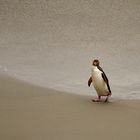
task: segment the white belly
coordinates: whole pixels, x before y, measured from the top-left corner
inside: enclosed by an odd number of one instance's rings
[[[94,69],[92,72],[92,82],[95,89],[98,95],[103,96],[107,95],[108,94],[108,90],[107,86],[102,77],[102,72],[97,69]]]

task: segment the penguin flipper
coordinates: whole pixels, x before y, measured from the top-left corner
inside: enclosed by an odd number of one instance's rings
[[[103,71],[102,76],[103,79],[107,85],[109,91],[111,94],[111,89],[110,88],[108,79],[105,73]]]
[[[88,81],[88,85],[90,88],[90,86],[92,82],[92,77],[90,77]]]

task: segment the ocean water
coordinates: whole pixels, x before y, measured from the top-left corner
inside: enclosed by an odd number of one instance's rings
[[[34,84],[59,90],[77,94],[90,95],[96,96],[96,93],[93,87],[88,88],[87,84],[91,71],[91,64],[93,59],[99,59],[102,67],[108,77],[113,95],[113,98],[134,99],[140,99],[140,41],[140,0],[117,0],[119,1],[112,0],[102,1],[94,0],[40,0],[36,1],[30,0],[27,1],[23,0],[6,0],[8,1],[1,0],[0,5],[0,73],[14,76],[19,79],[27,81]]]

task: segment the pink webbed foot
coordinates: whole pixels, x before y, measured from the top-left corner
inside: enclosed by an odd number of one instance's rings
[[[100,102],[101,100],[101,96],[98,96],[98,99],[94,99],[91,101],[96,102]]]
[[[92,99],[93,102],[100,102],[102,100],[96,99]]]

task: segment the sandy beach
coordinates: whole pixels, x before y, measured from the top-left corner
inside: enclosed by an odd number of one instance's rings
[[[140,58],[140,0],[74,0],[1,0],[0,3],[0,140],[103,140],[140,140]],[[92,102],[92,98],[96,98],[96,93],[93,87],[88,87],[87,82],[91,74],[91,64],[94,59],[99,59],[101,66],[108,77],[112,93],[112,96],[109,103],[98,103]]]
[[[140,101],[130,100],[117,100],[113,99],[108,103],[94,103],[90,100],[94,97],[87,96],[67,94],[35,86],[22,81],[17,80],[6,76],[1,76],[0,79],[0,139],[5,140],[55,140],[86,140],[94,139],[98,140],[102,139],[107,140],[133,140],[139,140],[140,136],[139,129],[140,131]]]
[[[75,93],[75,94],[90,95],[94,92],[94,97],[96,94],[93,89],[87,88],[87,81],[89,78],[91,71],[91,64],[94,59],[100,59],[100,64],[107,76],[110,82],[111,89],[115,98],[128,99],[140,99],[139,90],[140,92],[140,73],[139,75],[140,67],[139,63],[140,61],[140,51],[139,47],[140,41],[140,28],[139,24],[140,2],[139,0],[121,0],[117,1],[113,0],[66,0],[39,0],[35,1],[31,0],[26,1],[26,0],[4,0],[0,2],[0,70],[12,76],[15,75],[17,79],[23,80],[33,84],[61,91]]]

